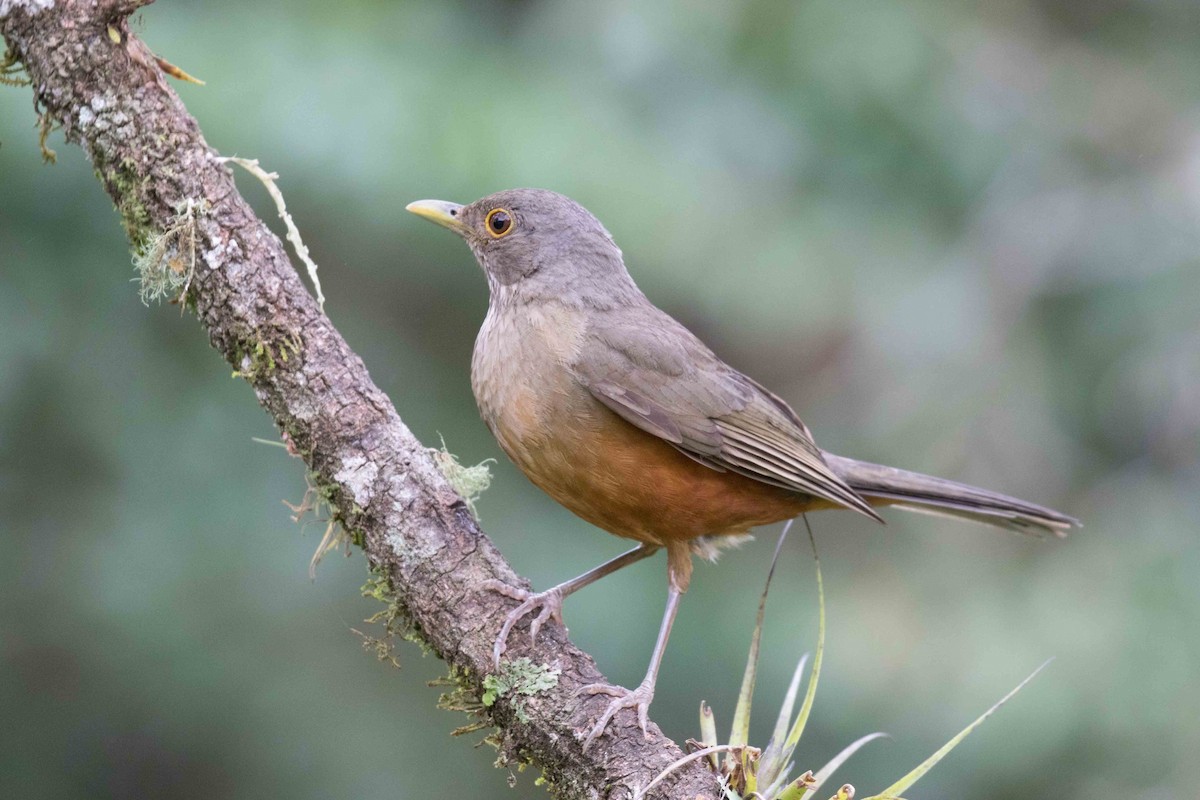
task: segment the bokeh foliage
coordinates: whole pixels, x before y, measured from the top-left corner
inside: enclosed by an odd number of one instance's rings
[[[980,483],[1057,506],[1086,521],[1068,542],[1037,542],[896,512],[885,530],[846,515],[815,516],[829,603],[829,651],[800,766],[822,764],[852,737],[879,728],[893,733],[836,776],[866,788],[887,785],[1050,655],[1056,663],[921,784],[915,797],[1195,798],[1185,757],[1200,752],[1200,498],[1200,7],[1184,0],[958,2],[837,0],[676,3],[428,2],[207,2],[152,5],[135,27],[156,51],[209,83],[179,89],[213,146],[274,171],[322,272],[328,311],[419,436],[434,445],[439,431],[465,464],[500,454],[474,411],[467,375],[470,347],[487,303],[484,283],[462,243],[402,212],[417,197],[468,200],[513,185],[553,187],[587,204],[614,233],[643,289],[724,355],[791,401],[829,450]],[[359,597],[363,561],[327,558],[310,585],[307,565],[324,525],[295,526],[281,502],[304,494],[301,465],[250,439],[275,435],[267,419],[177,306],[141,307],[118,220],[81,153],[54,137],[59,165],[42,167],[28,89],[0,87],[0,791],[0,797],[509,796],[489,751],[447,737],[463,718],[433,710],[441,664],[402,647],[400,674],[362,653],[354,629],[376,609]],[[729,720],[772,535],[698,571],[668,651],[653,715],[677,740],[692,735],[700,698]],[[541,587],[581,571],[624,546],[556,508],[504,461],[478,507],[486,528],[517,567]],[[567,604],[573,634],[614,680],[635,684],[643,671],[664,601],[663,563],[657,558],[597,584]],[[799,539],[782,556],[758,687],[777,695],[816,627],[810,573]],[[268,220],[275,215],[260,185],[238,178]]]

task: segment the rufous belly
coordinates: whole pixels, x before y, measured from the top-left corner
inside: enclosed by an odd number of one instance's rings
[[[672,445],[627,423],[589,396],[576,396],[563,403],[562,413],[539,407],[538,434],[515,437],[513,428],[529,431],[526,420],[506,419],[510,414],[501,414],[495,427],[496,436],[517,466],[541,489],[580,517],[616,535],[656,545],[703,536],[744,533],[750,528],[795,516],[812,506],[811,498],[732,473],[713,470],[680,453]]]

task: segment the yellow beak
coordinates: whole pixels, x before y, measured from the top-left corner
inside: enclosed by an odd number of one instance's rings
[[[467,235],[471,230],[460,221],[460,216],[463,205],[451,202],[438,200],[420,200],[407,205],[406,210],[416,215],[448,229],[463,237]]]

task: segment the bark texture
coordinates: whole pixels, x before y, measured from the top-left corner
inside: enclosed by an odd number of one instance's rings
[[[126,17],[149,0],[1,0],[0,29],[11,53],[28,71],[42,123],[61,126],[68,140],[81,145],[120,213],[134,247],[143,251],[165,231],[178,228],[183,209],[195,207],[196,263],[185,301],[203,323],[212,344],[249,382],[257,398],[311,468],[341,522],[388,581],[401,613],[438,656],[457,669],[468,689],[479,693],[490,668],[491,646],[504,614],[515,602],[477,587],[492,578],[527,587],[477,526],[465,506],[351,350],[302,285],[279,239],[255,216],[167,80],[153,53],[130,32]],[[527,658],[560,671],[556,685],[532,694],[504,693],[489,710],[507,758],[539,766],[557,795],[566,798],[627,798],[682,754],[654,725],[646,739],[626,711],[589,752],[582,752],[582,737],[607,704],[608,697],[574,697],[577,687],[603,679],[589,656],[568,642],[561,627],[550,623],[533,649],[522,625],[513,638],[507,659]],[[721,795],[713,776],[696,762],[675,773],[650,796],[714,800]]]

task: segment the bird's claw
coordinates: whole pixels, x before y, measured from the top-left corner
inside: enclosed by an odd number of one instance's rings
[[[518,606],[507,614],[493,647],[493,666],[498,669],[501,657],[505,650],[508,636],[516,623],[536,610],[541,609],[530,624],[530,634],[531,642],[536,643],[537,636],[543,624],[549,620],[555,620],[566,629],[562,609],[562,592],[558,586],[542,592],[533,592],[515,587],[498,580],[488,580],[483,583],[481,588],[497,592],[520,602]]]
[[[648,737],[648,710],[654,695],[654,684],[644,680],[638,687],[632,690],[601,683],[587,685],[577,690],[576,694],[606,694],[614,697],[583,743],[584,751],[601,735],[618,712],[624,708],[636,709],[637,720],[644,737]]]

